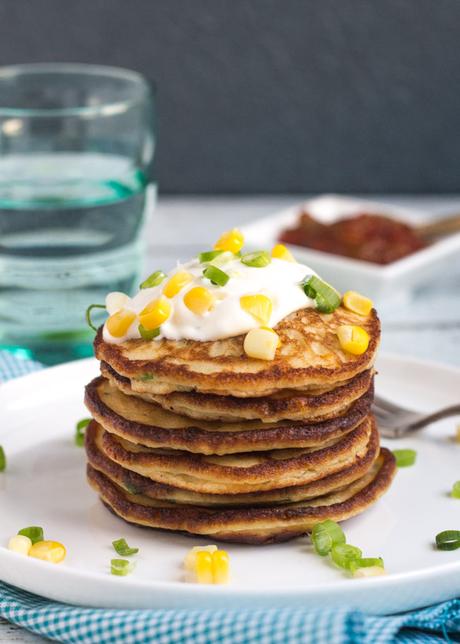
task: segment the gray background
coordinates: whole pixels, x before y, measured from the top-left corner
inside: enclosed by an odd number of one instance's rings
[[[346,191],[353,192],[451,192],[460,191],[460,0],[61,0],[0,0],[0,64],[37,61],[77,61],[119,65],[139,70],[157,83],[159,120],[158,175],[162,192],[227,193]]]

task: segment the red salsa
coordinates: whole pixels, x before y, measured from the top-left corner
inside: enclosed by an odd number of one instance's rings
[[[380,264],[388,264],[413,253],[423,248],[427,245],[409,225],[385,216],[368,213],[360,213],[355,216],[338,220],[331,224],[325,224],[316,220],[307,212],[302,212],[294,228],[284,230],[278,239],[282,242],[302,246],[329,253]]]

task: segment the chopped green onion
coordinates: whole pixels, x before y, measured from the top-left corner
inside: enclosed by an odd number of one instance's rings
[[[460,548],[460,530],[446,530],[436,535],[435,539],[437,548],[441,550],[454,550]]]
[[[357,547],[351,545],[345,544],[339,544],[332,547],[331,554],[332,559],[336,565],[349,571],[351,562],[358,559],[362,558],[362,551]]]
[[[210,264],[213,266],[219,267],[232,260],[239,256],[238,254],[235,254],[230,251],[222,251],[224,252],[219,252],[219,253],[215,258],[210,261]]]
[[[209,265],[203,272],[204,277],[210,280],[214,284],[222,287],[226,285],[230,278],[230,276],[226,273],[215,266]]]
[[[210,251],[199,253],[198,258],[199,262],[201,263],[205,263],[209,262],[213,260],[224,252],[225,251],[219,250],[212,250],[214,251]]]
[[[358,558],[353,560],[349,564],[349,569],[353,574],[357,570],[361,568],[372,567],[376,566],[384,569],[384,563],[382,558]]]
[[[271,258],[268,252],[264,251],[257,251],[250,253],[244,254],[241,258],[241,262],[246,265],[252,267],[264,267],[270,264]]]
[[[29,526],[18,531],[18,535],[22,535],[27,537],[31,540],[33,544],[44,540],[44,533],[42,528],[38,526]]]
[[[327,520],[317,524],[313,528],[311,536],[315,551],[321,556],[327,555],[335,545],[344,544],[346,540],[344,532],[338,524],[330,520]]]
[[[82,447],[84,444],[85,431],[87,426],[88,426],[92,419],[90,418],[84,418],[79,421],[76,425],[75,442],[77,446]]]
[[[2,446],[0,446],[0,472],[1,472],[5,471],[6,467],[6,456],[4,450]]]
[[[166,277],[165,273],[159,270],[154,272],[140,284],[139,288],[142,289],[151,288],[159,285]]]
[[[119,576],[125,576],[131,573],[134,569],[136,563],[123,559],[111,559],[111,574]]]
[[[121,537],[120,539],[113,541],[112,544],[114,548],[118,555],[123,556],[128,556],[139,553],[139,548],[135,548],[129,547],[125,539]]]
[[[456,499],[460,499],[460,481],[456,481],[453,485],[452,487],[451,496]]]
[[[396,450],[393,450],[393,454],[396,460],[397,467],[406,467],[414,465],[416,458],[416,451],[411,449],[400,449]]]
[[[143,381],[149,381],[154,379],[156,377],[152,374],[150,373],[146,373],[139,376],[138,380]]]
[[[97,332],[98,328],[92,323],[91,315],[91,311],[96,308],[105,309],[107,307],[103,304],[92,304],[88,306],[86,310],[85,317],[87,323],[90,328]]]
[[[144,326],[140,324],[138,327],[138,330],[143,340],[152,340],[160,334],[160,329],[159,327],[152,330],[147,330]]]
[[[302,283],[303,290],[307,296],[315,300],[317,310],[323,313],[331,313],[339,307],[341,302],[341,296],[334,288],[316,276],[311,276],[306,278]]]

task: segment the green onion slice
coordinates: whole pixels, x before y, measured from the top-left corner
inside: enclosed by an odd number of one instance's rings
[[[4,450],[2,446],[0,446],[0,472],[2,472],[6,470],[6,456]]]
[[[18,535],[22,535],[27,537],[31,540],[33,544],[44,540],[44,533],[42,528],[38,526],[29,526],[18,531]]]
[[[446,530],[436,535],[435,539],[437,548],[441,550],[454,550],[460,547],[460,530]]]
[[[214,251],[209,251],[203,252],[198,254],[198,259],[200,263],[205,263],[210,262],[223,253],[225,251],[219,250],[212,250]]]
[[[210,264],[213,266],[219,267],[232,260],[236,257],[238,257],[238,255],[233,253],[230,251],[221,251],[215,258],[210,261]]]
[[[344,532],[338,524],[330,520],[327,520],[315,525],[312,531],[311,538],[316,552],[321,556],[327,555],[331,550],[333,546],[345,543],[346,539]]]
[[[130,556],[138,553],[140,548],[135,548],[129,547],[125,539],[121,537],[120,539],[113,541],[112,544],[114,548],[118,555],[123,556]]]
[[[119,576],[125,576],[131,573],[134,569],[136,563],[123,559],[111,559],[111,574]]]
[[[75,442],[77,446],[82,447],[84,444],[85,431],[87,427],[91,421],[91,418],[84,418],[79,421],[76,425]]]
[[[222,287],[226,285],[230,278],[230,276],[226,273],[215,266],[209,265],[203,272],[204,277],[210,280],[214,284]]]
[[[452,487],[451,496],[456,499],[460,499],[460,481],[456,481],[453,485]]]
[[[160,334],[160,327],[150,330],[146,329],[141,323],[138,327],[138,330],[143,340],[152,340]]]
[[[271,258],[268,252],[262,250],[250,253],[244,254],[241,258],[241,262],[246,265],[252,267],[264,267],[270,264]]]
[[[396,462],[397,467],[408,467],[414,465],[416,458],[416,451],[411,449],[399,449],[397,450],[393,450],[393,455],[395,456]]]
[[[358,559],[362,558],[362,551],[358,547],[346,544],[339,544],[332,547],[331,553],[331,557],[335,564],[340,567],[349,571],[351,562]]]
[[[138,377],[138,380],[143,381],[147,381],[154,380],[155,376],[153,374],[149,373],[145,373]]]
[[[302,283],[303,290],[307,296],[315,300],[316,304],[317,310],[323,313],[331,313],[339,307],[341,302],[341,296],[334,288],[316,276],[311,276],[306,278]]]
[[[92,322],[91,315],[91,311],[94,309],[106,309],[106,306],[103,304],[92,304],[87,307],[85,315],[86,323],[87,321],[88,326],[96,332],[98,331],[98,327],[95,326]]]
[[[372,567],[376,566],[384,569],[384,563],[382,558],[358,558],[350,561],[349,565],[349,569],[353,574],[357,570],[361,568]]]
[[[151,288],[157,286],[166,278],[166,274],[160,270],[154,272],[140,284],[139,288],[142,289]]]

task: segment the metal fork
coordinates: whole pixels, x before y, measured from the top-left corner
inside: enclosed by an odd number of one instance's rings
[[[399,438],[411,433],[419,430],[436,421],[460,414],[460,404],[447,407],[433,413],[420,413],[409,410],[378,396],[374,396],[373,411],[376,418],[381,435],[387,438]]]

